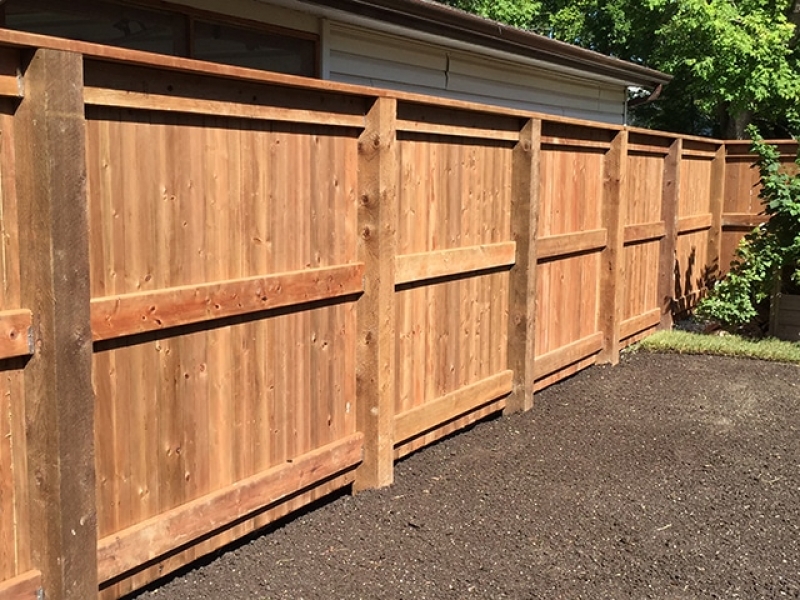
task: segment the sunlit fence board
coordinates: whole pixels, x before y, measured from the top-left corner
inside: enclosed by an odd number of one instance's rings
[[[662,219],[662,194],[665,159],[669,141],[664,139],[633,135],[628,157],[627,190],[623,212],[626,232],[623,254],[625,273],[622,283],[623,287],[622,325],[623,337],[627,339],[657,325],[660,319],[651,316],[654,310],[660,314],[663,302],[658,295],[658,278],[653,275],[659,271],[660,252],[667,226]]]
[[[133,332],[123,339],[97,342],[94,373],[97,396],[98,516],[100,537],[105,537],[355,433],[355,313],[352,299],[323,287],[317,292],[292,296],[293,281],[346,272],[355,262],[356,129],[180,114],[91,107],[87,109],[88,185],[92,225],[91,256],[93,298],[138,297],[185,301],[161,291],[179,289],[191,301],[194,287],[217,281],[264,281],[269,295],[290,294],[292,302],[258,306],[245,299],[246,288],[226,294],[220,318],[174,321],[172,330]],[[268,520],[265,516],[236,526],[213,540],[214,546],[234,539]],[[116,585],[110,592],[121,593],[153,578],[159,571],[151,569]],[[358,294],[362,276],[354,271],[355,281],[345,292]],[[195,555],[191,551],[169,560],[178,565]]]
[[[706,261],[707,257],[711,219],[710,208],[712,184],[712,156],[700,155],[684,152],[680,167],[680,185],[677,218],[678,232],[676,248],[675,277],[675,305],[678,312],[688,310],[695,306],[710,277],[714,275]]]
[[[468,132],[452,115],[440,125],[413,127],[407,123],[398,135],[398,208],[397,253],[430,266],[414,275],[403,266],[399,267],[396,300],[397,361],[403,365],[397,376],[395,415],[401,415],[415,411],[442,398],[503,371],[506,367],[508,284],[508,269],[513,262],[513,244],[509,244],[512,141],[464,137]],[[396,440],[404,444],[396,450],[398,456],[414,450],[488,413],[485,407],[462,418],[454,414],[442,427],[427,431],[412,440]],[[451,255],[462,258],[445,269],[434,266]],[[428,269],[436,269],[440,277],[429,278]],[[479,259],[486,268],[475,270]],[[415,133],[435,129],[436,134]],[[513,120],[504,124],[510,128],[516,124]]]
[[[559,141],[564,142],[568,133],[575,145],[543,144],[541,156],[540,195],[538,237],[543,240],[580,232],[603,230],[602,215],[605,152],[610,143],[602,140],[604,132],[584,131],[571,129],[560,131]],[[561,247],[557,256],[540,257],[537,267],[537,305],[535,343],[535,356],[551,355],[560,349],[598,333],[598,309],[600,278],[600,251],[603,246],[584,244],[582,238],[576,238],[575,248]],[[537,383],[537,389],[575,372],[587,358],[571,356],[566,364],[542,376]],[[543,137],[543,142],[555,142],[552,138]],[[598,349],[594,348],[586,354],[590,356]]]
[[[20,246],[15,173],[14,102],[0,97],[0,230],[2,234],[0,273],[3,283],[0,287],[0,314],[8,318],[1,318],[4,354],[0,359],[0,590],[6,581],[10,589],[12,585],[21,588],[33,580],[22,576],[32,568],[29,523],[24,373],[25,357],[34,349],[29,347],[29,332],[32,316],[30,312],[20,309]],[[2,52],[0,56],[0,72],[16,83],[15,70],[19,63],[17,53]]]

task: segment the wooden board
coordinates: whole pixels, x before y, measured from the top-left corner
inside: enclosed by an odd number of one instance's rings
[[[512,266],[515,260],[516,247],[514,242],[501,243],[451,249],[433,252],[426,252],[407,255],[397,255],[396,262],[395,284],[398,285],[438,278]]]
[[[24,369],[27,359],[9,357],[0,362],[0,474],[0,581],[6,581],[33,569],[31,553],[28,460],[25,409],[25,392]],[[11,100],[0,100],[0,226],[3,242],[0,246],[0,273],[3,283],[0,287],[0,310],[17,320],[21,298],[20,264],[22,259],[20,252],[19,208],[17,194],[16,176],[20,169],[16,161],[15,142],[15,121],[16,103]],[[27,317],[23,317],[25,323],[12,325],[7,331],[25,331],[25,335],[11,341],[11,354],[26,353],[30,349],[27,343]],[[4,69],[15,70],[19,63],[15,52],[10,56],[2,52]]]
[[[99,580],[106,581],[148,562],[245,517],[251,513],[264,509],[304,489],[342,472],[354,468],[362,459],[363,435],[355,434],[333,444],[325,446],[237,482],[230,486],[201,497],[100,540],[98,546]]]
[[[32,314],[30,310],[21,309],[19,310],[12,310],[0,311],[0,359],[31,355],[34,351],[32,325]]]
[[[97,341],[162,329],[199,323],[263,311],[349,296],[363,292],[364,264],[353,264],[344,266],[313,269],[197,285],[191,285],[152,291],[92,299],[92,323],[93,339]]]
[[[473,410],[511,392],[513,372],[505,371],[455,391],[396,416],[394,425],[396,445],[401,443],[428,430],[433,429],[444,423]]]
[[[252,120],[87,107],[88,198],[91,223],[90,255],[92,295],[96,307],[119,297],[138,300],[176,292],[201,295],[255,282],[281,284],[274,298],[287,301],[266,311],[241,315],[261,303],[260,295],[248,309],[242,288],[227,296],[230,316],[210,322],[200,320],[182,327],[97,342],[94,358],[99,533],[102,539],[356,432],[355,352],[357,323],[353,297],[339,294],[360,291],[364,281],[356,250],[357,131],[320,125],[270,124]],[[352,482],[352,476],[339,476],[181,552],[106,585],[103,593],[109,597],[124,594],[334,489]],[[291,281],[311,283],[312,295],[301,294]],[[307,304],[287,306],[299,299]]]
[[[37,600],[41,599],[42,585],[41,572],[33,570],[4,581],[0,581],[0,600]]]

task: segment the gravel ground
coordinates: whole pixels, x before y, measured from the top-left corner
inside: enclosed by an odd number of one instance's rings
[[[594,367],[537,395],[532,412],[490,420],[409,457],[397,465],[395,485],[355,496],[343,495],[137,595],[140,600],[209,599],[540,599],[755,599],[800,598],[800,368],[733,358],[640,354],[627,355],[618,367]]]

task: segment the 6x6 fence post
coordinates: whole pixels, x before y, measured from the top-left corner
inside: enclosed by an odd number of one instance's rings
[[[619,362],[622,315],[622,304],[624,296],[625,267],[624,252],[625,199],[626,183],[625,179],[628,159],[628,131],[624,130],[617,133],[605,158],[604,184],[602,205],[603,225],[607,232],[607,242],[601,256],[601,273],[599,306],[600,312],[600,326],[603,333],[603,348],[598,357],[598,362],[615,364]]]
[[[89,263],[82,55],[46,49],[38,49],[25,70],[25,95],[16,114],[16,172],[19,208],[21,260],[21,293],[23,305],[32,309],[35,351],[25,368],[25,401],[30,501],[32,558],[34,567],[41,570],[45,596],[49,600],[84,600],[97,597],[97,540],[94,457],[94,401],[91,377],[92,361],[92,340],[90,317]]]
[[[393,439],[396,365],[395,336],[395,267],[397,218],[396,147],[396,99],[378,98],[366,115],[366,126],[359,140],[358,210],[359,258],[365,265],[365,292],[358,302],[359,331],[357,385],[357,421],[359,431],[364,432],[364,458],[356,473],[354,491],[385,486],[393,482],[394,443]]]
[[[539,203],[542,120],[534,119],[526,122],[520,133],[520,138],[513,151],[512,195],[511,200],[511,236],[516,245],[516,259],[510,273],[510,284],[508,330],[508,368],[514,371],[513,390],[507,402],[506,411],[511,412],[527,411],[533,407],[535,334],[535,324],[536,308],[535,304],[537,263],[536,256],[536,232],[538,221]]]

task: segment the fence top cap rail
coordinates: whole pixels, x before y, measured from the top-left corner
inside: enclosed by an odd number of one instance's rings
[[[685,141],[695,142],[712,145],[720,145],[729,143],[728,141],[712,138],[694,135],[676,133],[629,126],[626,129],[631,133],[654,137],[666,138],[674,141],[678,139]]]

